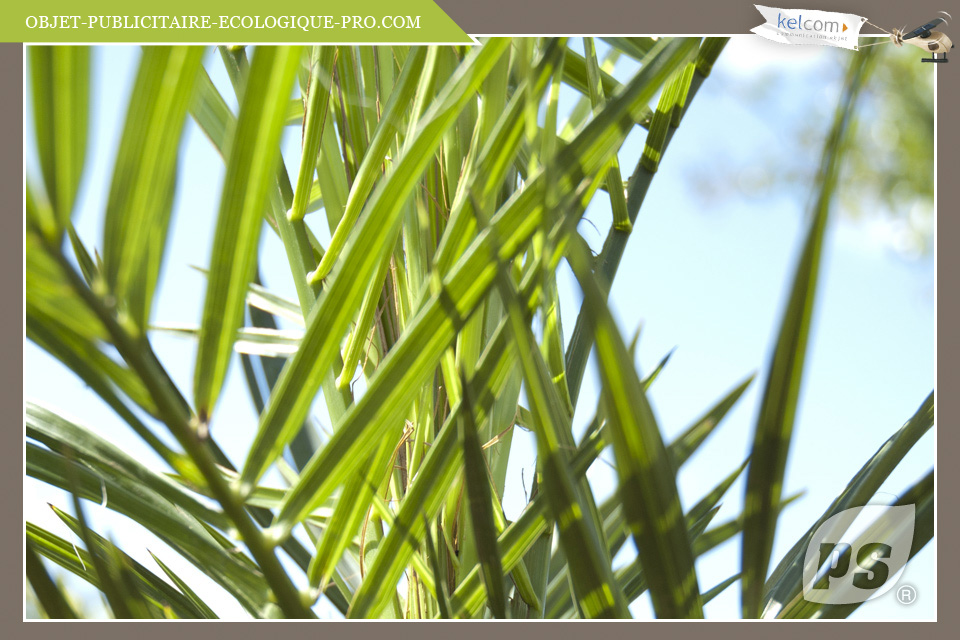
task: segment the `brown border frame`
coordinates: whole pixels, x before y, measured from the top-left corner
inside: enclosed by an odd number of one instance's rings
[[[707,0],[675,0],[657,5],[634,0],[436,0],[438,4],[469,34],[614,34],[621,33],[718,34],[747,33],[762,20],[750,2],[723,3]],[[960,255],[949,250],[960,235],[960,221],[953,216],[953,203],[960,202],[955,164],[951,164],[953,150],[960,149],[960,125],[951,117],[960,98],[960,85],[954,65],[937,65],[938,153],[941,162],[937,168],[939,214],[937,220],[937,326],[948,328],[937,335],[937,388],[957,388],[960,336],[950,328],[960,325],[960,301],[953,295],[960,270]],[[6,141],[0,152],[0,197],[7,213],[0,218],[0,266],[5,300],[23,299],[23,49],[21,44],[0,44],[0,140]],[[14,637],[52,638],[67,633],[81,637],[128,636],[136,622],[88,622],[66,629],[59,623],[32,623],[28,630],[22,620],[23,574],[13,568],[22,566],[22,528],[10,522],[3,532],[4,539],[3,620],[11,625]],[[20,336],[9,330],[0,333],[3,353],[19,353],[20,372],[11,358],[4,359],[0,403],[5,416],[3,453],[10,461],[0,466],[7,488],[22,484],[23,307],[7,304],[0,307],[0,319],[5,327],[19,326]],[[658,637],[688,637],[705,633],[714,636],[765,637],[772,631],[749,622],[716,623],[705,629],[701,623],[656,623],[656,628],[630,628],[631,622],[601,622],[586,629],[583,622],[516,622],[496,632],[520,637],[588,634],[615,637],[653,631]],[[897,25],[931,16],[948,7],[926,0],[905,3],[894,0],[840,0],[814,3],[803,0],[790,6],[857,13],[876,23]],[[824,623],[815,630],[781,625],[776,634],[816,634],[831,637],[903,638],[911,623],[862,623],[840,628],[837,623]],[[960,588],[950,578],[957,574],[957,558],[942,552],[937,559],[939,622],[925,625],[925,633],[946,634],[956,616],[953,597]],[[288,622],[281,633],[329,633],[381,640],[385,634],[396,634],[399,623],[354,624],[334,621],[321,628],[300,626],[308,623]],[[447,639],[455,633],[458,640],[485,637],[491,631],[468,623],[414,623],[402,632]],[[938,512],[937,536],[948,540],[957,536],[957,514],[950,500]],[[952,459],[960,433],[942,428],[937,431],[938,461]],[[937,398],[939,425],[956,424],[959,411],[951,393]],[[257,637],[264,632],[246,623],[228,623],[217,631],[233,637]],[[938,487],[958,487],[958,465],[937,465]],[[150,626],[134,632],[165,639],[170,629]],[[189,623],[177,631],[191,635],[204,633]]]

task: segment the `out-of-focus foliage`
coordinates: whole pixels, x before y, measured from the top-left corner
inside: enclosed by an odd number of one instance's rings
[[[880,44],[872,51],[875,55],[844,150],[845,160],[837,193],[841,213],[858,221],[872,235],[904,257],[915,258],[933,253],[934,125],[934,65],[920,64],[920,52]],[[818,155],[829,130],[830,114],[850,58],[862,53],[824,47],[802,72],[799,83],[795,74],[783,74],[782,65],[765,65],[756,73],[731,74],[731,61],[722,59],[716,70],[730,84],[729,91],[749,98],[742,104],[777,133],[778,145],[771,145],[759,137],[743,136],[742,145],[750,151],[737,160],[705,166],[690,175],[696,191],[705,204],[737,195],[756,198],[787,191],[799,198],[809,197],[809,186],[817,170]]]
[[[76,579],[68,574],[57,572],[54,579],[57,586],[72,610],[77,614],[80,619],[106,618],[106,612],[101,605],[102,595],[96,591],[89,592],[82,594],[77,592],[69,586],[70,579]],[[25,590],[24,607],[24,620],[46,619],[51,618],[43,608],[32,586],[28,584]]]

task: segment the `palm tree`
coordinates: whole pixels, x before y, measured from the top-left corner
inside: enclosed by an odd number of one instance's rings
[[[474,47],[290,47],[219,47],[240,108],[235,115],[206,72],[203,47],[144,47],[110,184],[101,241],[95,252],[85,246],[70,223],[87,147],[90,53],[85,47],[30,47],[29,60],[40,175],[29,175],[26,208],[26,336],[79,376],[168,466],[152,469],[100,435],[44,404],[26,404],[27,475],[74,494],[74,514],[55,512],[82,541],[82,548],[28,521],[26,577],[47,617],[77,615],[41,557],[87,580],[103,593],[114,617],[216,617],[200,595],[157,558],[162,578],[88,527],[81,501],[98,501],[145,527],[224,588],[254,617],[311,618],[321,596],[350,618],[629,617],[628,605],[648,590],[658,618],[699,618],[707,602],[739,579],[745,616],[826,617],[848,616],[858,604],[816,604],[803,598],[804,553],[820,525],[842,510],[864,505],[933,421],[932,393],[767,576],[778,513],[791,499],[781,490],[802,374],[823,241],[849,121],[872,56],[855,57],[823,156],[816,200],[768,371],[750,457],[684,514],[675,475],[743,395],[751,379],[738,384],[678,438],[666,444],[645,394],[660,368],[642,380],[605,301],[632,227],[670,139],[726,43],[726,38],[609,38],[610,57],[601,61],[590,37],[578,54],[564,39],[489,39]],[[200,327],[156,327],[150,321],[163,263],[185,121],[192,117],[221,154],[226,165]],[[235,351],[260,418],[244,461],[230,461],[211,426]],[[501,505],[515,427],[536,434],[537,470],[524,512],[509,522]],[[198,342],[192,391],[177,387],[149,338],[155,331],[176,331]],[[286,301],[261,283],[259,241],[265,226],[282,241],[298,300]],[[696,558],[742,532],[743,571],[703,590],[694,567]],[[588,357],[595,349],[602,386],[594,420],[578,442],[571,428]],[[584,297],[570,340],[563,342],[556,272],[561,260],[569,262]],[[917,507],[911,557],[933,536],[933,472],[900,499]],[[576,228],[588,203],[608,200],[614,218],[600,253],[593,255]],[[615,453],[618,492],[598,503],[584,473],[609,445]],[[747,468],[745,513],[713,526],[720,499]],[[628,132],[639,126],[648,130],[643,156],[626,181],[617,155]],[[287,125],[303,126],[298,175],[289,175],[280,157],[280,138]],[[637,74],[622,84],[610,72],[619,54],[639,61]],[[580,95],[565,125],[557,124],[562,84]],[[615,571],[612,559],[632,537],[638,559]],[[318,430],[310,409],[320,397],[333,432]],[[313,230],[323,211],[330,235],[325,247]],[[286,486],[267,486],[264,475],[278,469]]]

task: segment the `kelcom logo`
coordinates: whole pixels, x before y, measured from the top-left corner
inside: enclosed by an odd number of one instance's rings
[[[841,33],[847,31],[848,27],[845,23],[841,23],[837,21],[827,21],[816,19],[811,19],[803,20],[802,14],[797,16],[797,18],[790,18],[778,12],[778,28],[784,30],[792,30],[809,31],[829,33]]]
[[[783,44],[802,45],[822,45],[846,48],[852,50],[859,50],[859,32],[866,20],[861,16],[845,13],[770,7],[755,5],[756,9],[762,14],[766,22],[750,31],[769,40]]]

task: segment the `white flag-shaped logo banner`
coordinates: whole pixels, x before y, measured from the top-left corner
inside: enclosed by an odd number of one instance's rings
[[[853,14],[799,9],[780,9],[754,5],[767,22],[750,30],[765,38],[785,44],[818,45],[825,45],[858,50],[859,31],[867,19]]]

